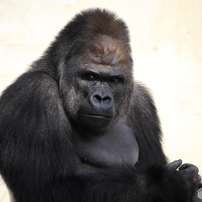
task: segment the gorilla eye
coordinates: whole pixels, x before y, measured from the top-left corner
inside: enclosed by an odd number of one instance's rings
[[[90,75],[86,75],[86,79],[90,81],[94,80],[96,78],[94,76],[89,74]]]
[[[85,74],[87,73],[83,74],[81,77],[82,80],[93,81],[96,79],[95,75],[91,74],[87,74],[89,73]]]
[[[111,82],[115,83],[119,82],[119,78],[113,78],[112,77]]]

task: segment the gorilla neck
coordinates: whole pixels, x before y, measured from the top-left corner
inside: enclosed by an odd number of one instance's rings
[[[109,129],[110,131],[111,126],[115,124],[110,123],[107,125],[101,127],[99,124],[99,126],[95,124],[94,125],[92,120],[91,124],[87,125],[89,124],[76,124],[76,127],[74,127],[76,130],[78,134],[82,136],[82,138],[90,139],[96,137],[105,135],[105,134]]]
[[[72,136],[72,141],[77,153],[78,157],[78,173],[87,172],[91,172],[102,167],[109,167],[115,165],[135,165],[138,160],[139,153],[139,149],[133,130],[127,126],[124,119],[123,119],[109,127],[107,131],[104,132],[99,135],[91,135],[93,134],[87,136],[80,131],[74,129]]]

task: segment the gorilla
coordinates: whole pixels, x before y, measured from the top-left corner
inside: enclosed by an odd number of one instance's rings
[[[191,164],[182,164],[181,159],[168,164],[161,145],[161,132],[159,119],[152,97],[145,86],[133,80],[133,65],[128,30],[126,24],[114,14],[104,9],[90,9],[82,12],[66,25],[40,59],[34,62],[31,67],[3,92],[0,101],[0,172],[8,188],[11,192],[15,202],[150,202],[186,202],[190,201],[201,181],[197,167]]]

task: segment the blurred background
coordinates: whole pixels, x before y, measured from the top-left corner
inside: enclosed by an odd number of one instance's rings
[[[181,159],[185,162],[189,162],[198,166],[202,175],[202,0],[196,0],[102,0],[0,0],[0,93],[22,73],[26,70],[33,61],[39,58],[60,30],[72,17],[83,9],[99,7],[108,9],[114,12],[127,23],[130,32],[132,51],[134,62],[134,71],[135,79],[145,83],[150,89],[154,97],[159,113],[161,119],[164,136],[163,141],[164,150],[170,161]],[[7,202],[9,199],[4,183],[0,179],[0,202]]]

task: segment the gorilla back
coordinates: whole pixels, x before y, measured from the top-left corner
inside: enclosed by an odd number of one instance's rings
[[[41,58],[33,63],[32,67],[4,91],[0,100],[0,171],[16,202],[67,202],[71,201],[100,202],[161,201],[186,202],[192,197],[200,181],[197,167],[190,164],[181,165],[181,160],[168,164],[161,146],[161,133],[159,121],[153,101],[147,89],[133,80],[131,51],[127,27],[123,21],[119,19],[112,13],[105,10],[95,9],[82,12],[67,24]]]

